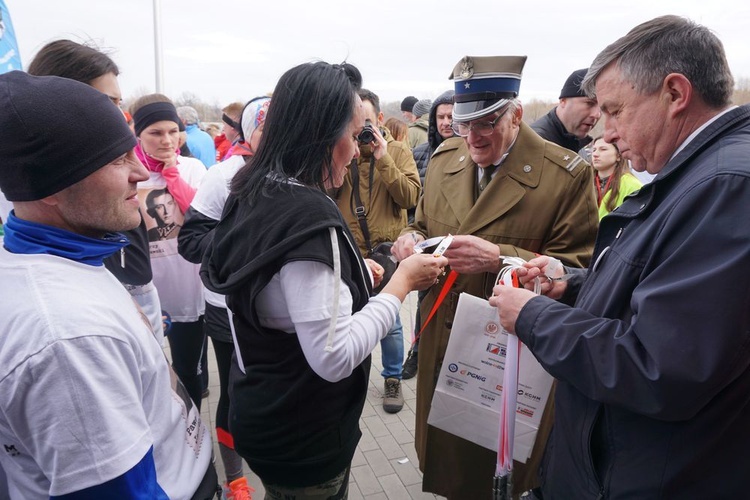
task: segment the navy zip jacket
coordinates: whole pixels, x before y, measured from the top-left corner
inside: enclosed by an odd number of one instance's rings
[[[744,106],[725,113],[707,127],[662,169],[653,182],[626,199],[623,205],[602,220],[590,269],[578,283],[571,279],[569,288],[579,290],[574,308],[545,297],[534,297],[522,310],[516,324],[517,335],[557,380],[555,423],[541,472],[545,499],[630,498],[746,498],[750,489],[750,262],[750,225],[746,216],[750,207],[750,107]]]

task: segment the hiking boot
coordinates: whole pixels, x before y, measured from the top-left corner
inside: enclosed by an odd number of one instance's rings
[[[418,351],[410,350],[407,357],[402,369],[402,379],[407,380],[412,378],[417,375],[418,367]]]
[[[384,390],[383,409],[388,413],[398,413],[403,408],[404,400],[401,388],[401,381],[395,378],[387,378],[384,382]]]
[[[223,493],[223,498],[227,500],[252,500],[251,493],[255,490],[249,486],[245,477],[238,478],[230,483],[225,483],[222,485]]]

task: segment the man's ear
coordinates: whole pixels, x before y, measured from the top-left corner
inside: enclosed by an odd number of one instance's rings
[[[693,90],[691,82],[683,75],[679,73],[671,73],[664,78],[662,85],[662,94],[671,113],[674,115],[683,111],[689,106],[692,101],[693,95]]]
[[[523,109],[522,105],[518,102],[517,109],[514,111],[513,115],[512,122],[514,126],[519,126],[522,121],[523,113]]]
[[[384,123],[384,115],[382,111],[380,112],[379,112],[377,117],[378,121],[378,126],[382,126]]]

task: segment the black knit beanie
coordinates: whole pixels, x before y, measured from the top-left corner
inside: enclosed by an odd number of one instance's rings
[[[51,76],[32,76],[19,70],[0,75],[0,167],[0,187],[8,201],[35,201],[56,193],[80,181],[134,148],[136,141],[121,112],[106,95],[87,85],[73,80]]]
[[[581,84],[589,68],[585,68],[574,71],[567,79],[561,91],[559,98],[578,97],[586,97],[586,95],[581,88]]]
[[[417,97],[412,96],[408,96],[402,100],[400,107],[401,111],[412,112],[413,107],[418,101]]]

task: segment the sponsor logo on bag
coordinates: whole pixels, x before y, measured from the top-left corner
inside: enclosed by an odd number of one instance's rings
[[[485,327],[485,331],[489,334],[495,335],[499,330],[499,327],[497,323],[493,322],[489,322]]]
[[[452,364],[449,364],[448,368],[450,372],[454,373],[458,371],[458,366],[454,363],[450,363]]]
[[[517,410],[518,413],[528,417],[533,417],[534,413],[534,411],[530,409],[526,408],[521,408]]]
[[[480,360],[481,364],[489,366],[496,369],[500,369],[500,370],[504,369],[504,364],[499,362],[494,361]]]
[[[497,355],[505,357],[506,355],[506,346],[500,344],[488,343],[486,350],[491,354]]]
[[[495,396],[490,393],[481,393],[480,397],[483,399],[493,402],[496,400]]]
[[[541,401],[541,396],[528,392],[522,389],[518,389],[518,395],[519,395],[534,401],[537,402]]]
[[[460,374],[478,380],[482,382],[486,382],[486,377],[468,370],[461,370]]]

